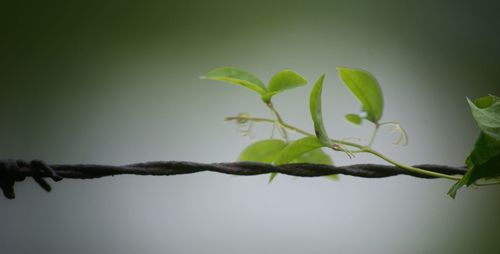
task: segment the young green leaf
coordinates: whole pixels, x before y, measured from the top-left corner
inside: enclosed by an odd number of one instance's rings
[[[262,81],[252,74],[243,70],[231,67],[220,67],[222,68],[217,68],[210,71],[206,74],[200,78],[227,82],[233,84],[240,85],[256,92],[261,95],[265,94],[267,91]]]
[[[362,106],[361,110],[366,113],[366,119],[374,123],[378,123],[382,116],[383,110],[383,99],[381,90],[379,85],[377,81],[373,75],[366,71],[360,69],[356,69],[343,67],[338,67],[337,69],[340,77],[344,83],[360,102]]]
[[[311,158],[305,157],[301,158],[299,156],[325,146],[315,137],[306,137],[297,140],[288,144],[285,148],[280,151],[275,161],[276,165],[286,164],[295,160],[305,162],[304,160],[312,159],[306,162],[312,163],[324,163],[324,157],[319,156],[315,158]],[[312,161],[315,159],[323,160],[321,161]],[[312,156],[316,156],[313,153]],[[331,160],[329,162],[331,165]]]
[[[240,155],[238,161],[251,161],[267,163],[271,163],[275,161],[281,150],[286,147],[286,143],[282,140],[276,139],[270,139],[258,141],[250,145],[243,150]]]
[[[347,114],[346,116],[345,114],[345,119],[349,122],[356,125],[361,125],[362,121],[362,119],[359,115],[355,114]]]
[[[312,90],[310,96],[310,112],[314,125],[315,133],[319,140],[324,146],[331,147],[333,146],[333,143],[328,136],[325,129],[323,122],[321,104],[321,99],[323,83],[325,75],[322,75],[318,80]]]
[[[307,81],[299,74],[291,70],[282,70],[274,75],[270,81],[268,85],[268,92],[263,95],[263,101],[270,101],[270,98],[276,94],[282,92],[286,90],[305,85],[307,84]]]

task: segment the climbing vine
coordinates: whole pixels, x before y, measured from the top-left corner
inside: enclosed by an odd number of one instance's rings
[[[270,174],[269,182],[273,181],[278,173],[303,177],[325,176],[336,180],[338,174],[372,178],[406,175],[423,178],[441,178],[455,181],[448,193],[453,199],[460,187],[473,185],[477,186],[496,185],[500,184],[500,98],[490,95],[474,100],[467,99],[473,116],[480,130],[480,134],[472,150],[465,160],[467,168],[425,164],[415,165],[405,165],[372,148],[377,134],[383,127],[391,127],[398,135],[394,145],[407,145],[408,136],[398,121],[382,121],[384,106],[382,92],[379,84],[373,75],[364,70],[342,67],[337,69],[341,80],[361,104],[361,112],[345,114],[345,119],[352,124],[359,125],[366,122],[373,126],[373,131],[368,143],[361,143],[359,138],[349,138],[333,139],[328,133],[323,123],[322,104],[321,100],[325,75],[321,75],[312,88],[309,99],[309,107],[314,133],[305,131],[285,121],[272,102],[274,96],[287,90],[306,85],[308,81],[299,74],[290,70],[283,70],[274,75],[266,86],[259,78],[248,72],[230,67],[222,67],[210,71],[201,78],[227,82],[242,86],[256,92],[271,113],[272,118],[256,117],[244,112],[225,119],[236,122],[244,135],[251,135],[251,130],[254,125],[260,123],[272,124],[273,135],[276,129],[280,137],[260,140],[251,144],[240,153],[239,162],[201,163],[186,161],[153,161],[119,166],[90,164],[48,164],[40,160],[29,161],[9,159],[0,160],[0,188],[6,198],[15,199],[14,184],[31,177],[46,191],[51,191],[51,187],[45,179],[49,178],[56,182],[65,179],[89,179],[123,174],[142,175],[167,175],[188,174],[205,171],[237,175],[247,175]],[[342,166],[334,166],[331,157],[321,149],[330,149],[351,158],[360,153],[366,153],[380,158],[392,165],[364,164],[357,164]],[[299,133],[304,137],[294,140],[290,139],[289,132]]]
[[[444,178],[455,182],[447,193],[454,198],[461,187],[472,185],[479,186],[500,184],[500,98],[493,95],[489,95],[475,100],[467,99],[473,116],[480,130],[480,134],[471,152],[464,161],[468,169],[466,174],[462,176],[427,170],[419,167],[406,165],[395,160],[374,149],[372,146],[381,127],[391,127],[398,135],[395,144],[400,145],[406,145],[408,141],[407,134],[398,121],[382,121],[384,106],[383,95],[379,83],[373,75],[365,70],[343,67],[338,67],[337,71],[340,78],[361,105],[360,113],[350,113],[345,115],[345,119],[352,124],[357,125],[367,122],[373,126],[373,131],[368,143],[361,143],[354,139],[334,139],[330,137],[323,123],[322,106],[322,93],[325,75],[321,75],[315,83],[310,93],[309,106],[312,123],[314,127],[314,133],[307,132],[285,121],[272,102],[273,97],[288,90],[306,85],[306,79],[295,71],[289,70],[282,70],[275,74],[266,85],[256,76],[246,71],[231,67],[224,67],[211,70],[200,78],[226,82],[244,87],[258,94],[261,100],[271,113],[272,118],[257,117],[244,113],[225,118],[229,121],[235,121],[244,135],[249,135],[251,128],[257,123],[268,123],[272,125],[274,130],[278,130],[280,138],[273,138],[261,140],[251,144],[242,151],[239,157],[239,161],[248,161],[268,163],[276,165],[283,165],[293,163],[311,163],[333,165],[333,160],[322,149],[330,149],[342,153],[351,158],[360,153],[367,153],[380,158],[402,170],[434,178]],[[289,138],[288,132],[294,132],[304,135],[301,139],[293,140]],[[270,173],[269,182],[273,181],[278,173]],[[329,178],[336,178],[332,174]]]

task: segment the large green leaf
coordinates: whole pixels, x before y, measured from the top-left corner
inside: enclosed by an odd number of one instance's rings
[[[491,95],[477,99],[473,103],[468,99],[472,114],[477,124],[481,130],[479,137],[476,142],[472,151],[466,159],[466,164],[468,168],[468,172],[452,187],[448,193],[450,196],[455,197],[457,191],[464,185],[469,185],[482,178],[492,178],[500,176],[500,101],[498,97]]]
[[[466,174],[449,190],[448,194],[454,198],[457,192],[462,186],[471,184],[475,181],[481,178],[491,178],[500,176],[500,142],[482,132],[476,142],[473,150],[467,158],[466,163],[468,170]]]
[[[250,145],[243,150],[240,155],[238,161],[251,161],[267,163],[271,163],[275,161],[281,150],[286,147],[286,143],[282,140],[276,139],[270,139],[258,141]]]
[[[222,68],[217,68],[210,71],[200,78],[227,82],[229,83],[243,86],[262,95],[268,92],[264,85],[262,81],[252,74],[243,70],[238,69],[233,67],[220,67]]]
[[[473,150],[466,160],[467,167],[469,168],[471,172],[465,184],[470,185],[475,181],[481,178],[488,178],[495,177],[500,175],[500,140],[496,140],[484,133],[481,133],[477,141],[476,142]]]
[[[473,102],[468,99],[472,114],[478,126],[481,130],[483,132],[494,139],[500,141],[500,98],[490,95],[478,99]]]
[[[318,80],[312,90],[310,96],[310,112],[314,125],[315,133],[319,140],[324,146],[331,147],[334,145],[328,136],[324,126],[322,115],[321,100],[322,91],[323,83],[325,75],[322,75]]]
[[[298,162],[319,163],[323,163],[325,162],[323,157],[311,158],[306,156],[302,158],[299,156],[325,146],[315,137],[306,137],[297,140],[288,144],[285,148],[281,150],[278,156],[275,161],[276,166],[277,165],[285,164],[298,159]],[[312,161],[315,159],[319,159],[322,161]],[[331,164],[331,159],[330,161],[324,164]]]
[[[338,67],[337,69],[340,77],[348,88],[359,101],[362,107],[361,110],[366,113],[366,119],[374,123],[378,123],[382,116],[383,110],[383,99],[381,90],[379,85],[377,81],[373,75],[366,71],[360,69],[356,69],[343,67]]]
[[[262,96],[264,101],[269,101],[272,96],[283,91],[297,87],[302,86],[307,84],[307,81],[299,74],[291,70],[282,70],[274,75],[270,81],[268,85],[268,92]]]

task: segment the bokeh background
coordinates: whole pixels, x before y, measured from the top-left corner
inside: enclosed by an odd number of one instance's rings
[[[346,113],[357,112],[359,105],[336,76],[335,66],[363,67],[373,73],[381,84],[385,99],[384,120],[399,120],[410,135],[409,147],[395,147],[391,143],[395,137],[384,129],[374,147],[406,164],[425,163],[462,165],[478,134],[464,98],[500,93],[499,77],[500,57],[500,7],[497,1],[213,1],[8,1],[1,4],[0,41],[0,154],[1,158],[42,159],[49,163],[100,163],[116,165],[153,160],[184,160],[204,162],[234,161],[245,146],[270,135],[271,126],[257,125],[254,140],[240,136],[235,125],[223,121],[224,117],[244,112],[259,116],[270,116],[266,108],[252,92],[242,88],[197,78],[210,69],[221,66],[234,66],[251,71],[266,81],[279,69],[290,68],[302,74],[312,83],[324,72],[327,76],[324,95],[325,118],[330,135],[339,138],[369,136],[371,126],[353,127],[341,118]],[[211,173],[163,177],[120,176],[86,181],[68,180],[53,184],[54,191],[45,194],[31,179],[16,185],[17,200],[0,199],[0,253],[289,253],[497,253],[500,230],[499,188],[463,189],[454,201],[445,194],[453,182],[445,180],[423,180],[402,176],[384,179],[362,179],[343,176],[337,182],[321,178],[301,179],[279,175],[273,184],[267,185],[267,176],[238,177]],[[287,121],[305,129],[312,130],[307,108],[311,85],[276,96],[275,104]],[[331,154],[338,165],[367,162],[384,163],[378,159],[362,155],[351,161],[341,154]]]

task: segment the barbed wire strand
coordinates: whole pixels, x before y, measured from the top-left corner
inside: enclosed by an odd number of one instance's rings
[[[358,164],[342,166],[334,166],[319,164],[302,163],[278,165],[254,162],[203,163],[186,161],[157,161],[131,164],[119,166],[91,164],[56,164],[50,165],[38,160],[27,162],[23,160],[0,160],[0,186],[6,198],[11,199],[15,198],[14,185],[15,181],[22,181],[31,176],[46,192],[52,189],[44,178],[50,178],[54,181],[59,181],[65,178],[72,179],[90,179],[118,175],[167,176],[171,175],[188,174],[207,171],[233,175],[247,176],[271,173],[279,173],[287,175],[302,177],[316,177],[337,174],[367,178],[380,178],[401,175],[406,175],[421,178],[434,178],[434,177],[405,170],[395,166],[375,164]],[[421,164],[414,167],[445,174],[456,175],[464,175],[468,168],[429,164]]]

